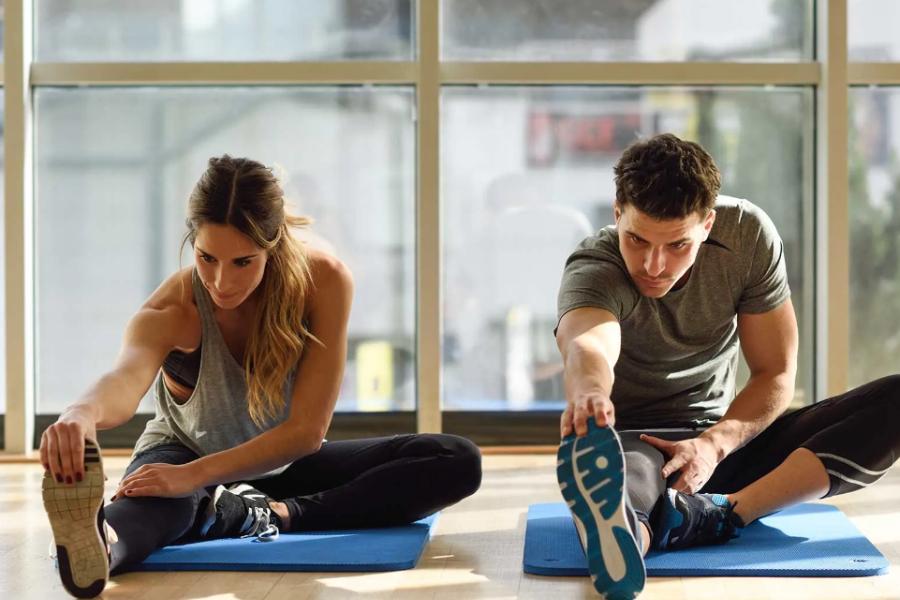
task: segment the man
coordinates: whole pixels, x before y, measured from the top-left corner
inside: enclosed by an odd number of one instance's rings
[[[666,133],[628,147],[615,167],[615,224],[584,240],[566,262],[558,300],[557,344],[564,359],[567,406],[562,415],[558,478],[584,546],[595,588],[606,598],[634,598],[644,586],[643,556],[649,548],[670,549],[725,542],[755,519],[793,504],[851,491],[874,482],[888,470],[900,451],[900,376],[893,375],[816,404],[785,413],[793,397],[799,336],[786,275],[782,241],[767,214],[748,201],[718,195],[721,176],[712,158],[699,145]],[[750,369],[750,380],[735,396],[738,345]]]

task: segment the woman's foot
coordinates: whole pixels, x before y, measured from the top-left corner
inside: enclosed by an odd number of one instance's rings
[[[106,526],[103,513],[104,485],[105,481],[99,447],[92,440],[85,440],[84,474],[81,481],[67,483],[57,482],[49,471],[44,473],[42,488],[43,503],[50,523],[56,548],[58,570],[64,587],[72,595],[79,598],[93,598],[101,593],[109,579],[109,550],[106,537]]]
[[[278,538],[281,519],[270,503],[275,501],[246,483],[237,483],[227,487],[220,485],[216,488],[214,495],[207,509],[206,519],[199,534],[204,538],[247,537],[253,536],[265,542]]]

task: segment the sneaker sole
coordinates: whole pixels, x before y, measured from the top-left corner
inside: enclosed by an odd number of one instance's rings
[[[58,569],[64,588],[76,598],[91,598],[101,594],[109,578],[109,561],[102,531],[104,490],[104,476],[99,447],[91,441],[85,441],[84,476],[82,481],[71,484],[59,483],[48,471],[44,474],[42,485],[43,504],[49,520],[57,550]]]
[[[624,511],[623,494],[625,487],[624,457],[618,437],[613,429],[599,426],[589,420],[587,436],[580,438],[570,435],[563,439],[557,454],[557,477],[562,494],[568,505],[579,529],[585,534],[588,565],[594,588],[606,600],[630,600],[636,597],[644,587],[646,574],[643,558],[627,523]]]

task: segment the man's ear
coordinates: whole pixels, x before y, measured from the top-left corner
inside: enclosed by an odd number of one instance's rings
[[[716,213],[715,209],[711,209],[704,219],[704,223],[703,224],[705,233],[704,240],[708,237],[710,233],[716,217]]]
[[[622,215],[622,209],[618,201],[617,200],[614,204],[614,214],[615,222],[617,225]]]

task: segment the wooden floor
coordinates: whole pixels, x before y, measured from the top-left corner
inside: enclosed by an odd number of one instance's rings
[[[551,455],[491,455],[484,458],[485,479],[479,493],[442,513],[434,535],[416,570],[377,574],[254,573],[224,572],[139,573],[120,576],[111,581],[102,597],[116,599],[172,600],[187,599],[300,600],[323,598],[402,599],[528,598],[541,599],[595,598],[587,578],[552,578],[524,575],[521,568],[526,508],[532,502],[560,501],[554,475],[555,458]],[[863,578],[650,578],[641,599],[705,599],[725,600],[766,598],[781,599],[900,599],[900,465],[872,488],[833,500],[891,561],[891,575]],[[50,532],[40,501],[41,467],[36,464],[0,464],[0,598],[21,600],[67,598],[47,554]],[[109,493],[124,471],[127,458],[106,457]]]

